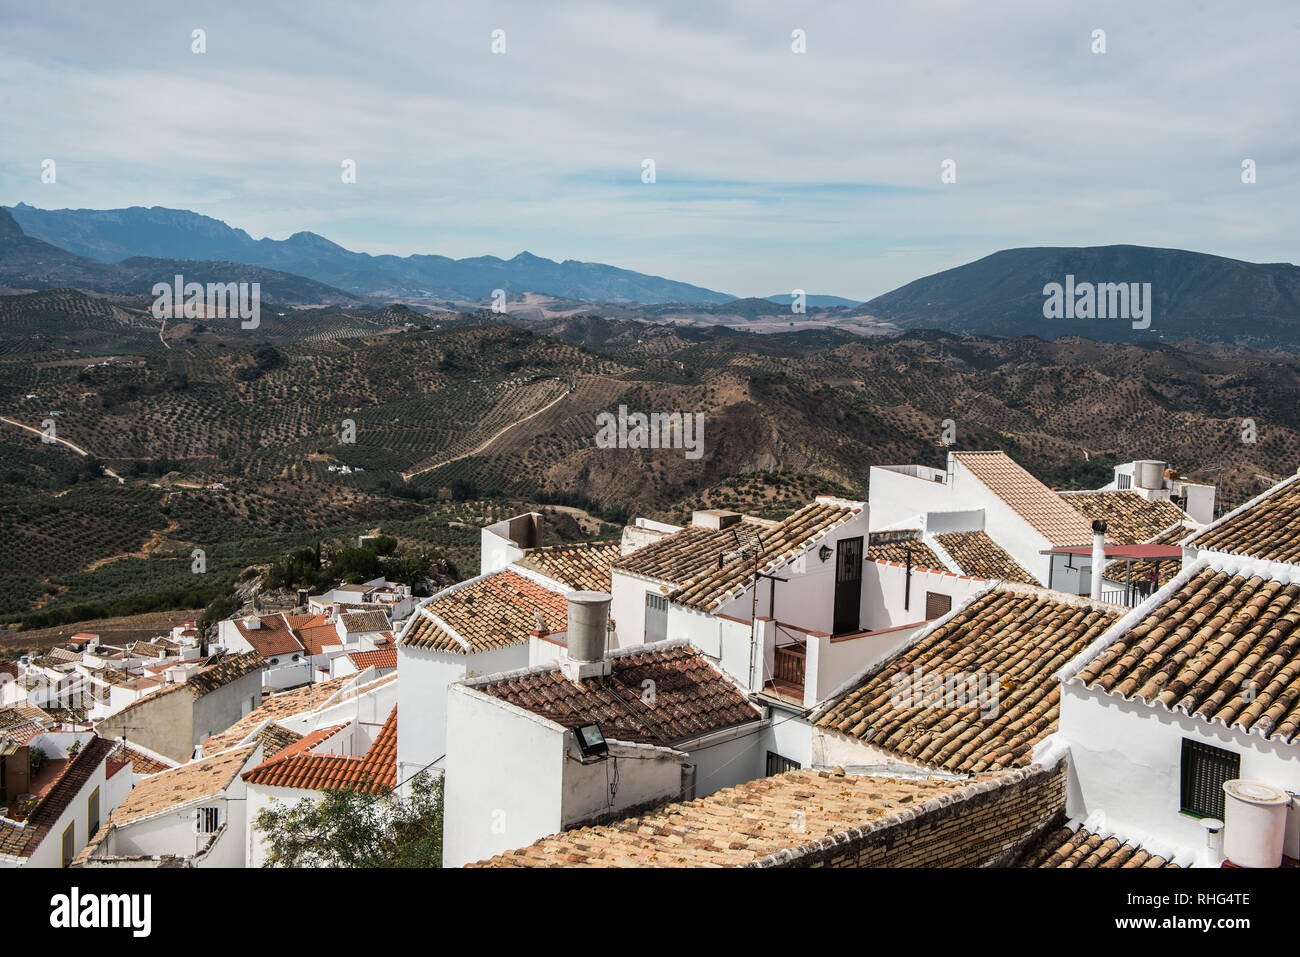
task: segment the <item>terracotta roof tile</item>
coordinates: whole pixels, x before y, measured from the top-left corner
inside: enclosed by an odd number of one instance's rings
[[[897,779],[835,774],[826,771],[800,770],[748,782],[693,801],[666,804],[648,813],[601,826],[576,829],[543,838],[533,844],[469,866],[484,867],[730,867],[747,865],[778,852],[822,841],[898,812],[915,810],[929,799],[941,797],[966,786],[969,782],[931,779]],[[791,827],[794,820],[802,821],[803,831]]]
[[[343,642],[335,627],[329,624],[310,626],[296,630],[300,640],[308,653],[314,656],[324,654],[324,650],[327,645],[334,645],[341,646]]]
[[[515,563],[537,572],[576,590],[591,590],[608,592],[611,586],[610,575],[611,564],[621,555],[621,544],[618,540],[569,544],[560,544],[524,550],[524,556]]]
[[[304,651],[304,649],[296,634],[286,621],[286,615],[270,615],[260,618],[258,627],[254,628],[248,626],[243,619],[235,619],[236,628],[253,649],[265,658]],[[318,616],[295,616],[301,618],[313,618]]]
[[[930,548],[921,538],[920,529],[905,529],[873,532],[869,534],[867,553],[867,559],[871,561],[888,561],[906,565],[910,561],[913,567],[946,573],[950,573],[948,566]]]
[[[387,614],[381,611],[359,612],[345,613],[340,616],[345,630],[350,633],[379,632],[386,631],[392,626]]]
[[[305,750],[313,735],[242,775],[247,782],[263,786],[314,790],[343,789],[380,793],[390,791],[396,786],[397,710],[395,706],[383,726],[363,757],[313,754]],[[325,736],[336,733],[340,728],[331,728]]]
[[[747,536],[758,535],[761,542],[761,553],[757,562],[760,569],[768,569],[789,559],[837,526],[862,512],[863,504],[826,499],[806,505],[776,524],[745,518],[736,525],[720,530],[691,526],[667,536],[615,561],[611,567],[678,586],[668,597],[675,603],[707,611],[715,609],[731,596],[743,592],[751,584],[756,563],[753,555],[740,555],[739,548]]]
[[[133,774],[144,775],[150,775],[171,769],[176,765],[166,763],[124,742],[116,744],[111,756],[112,760],[132,763]]]
[[[977,772],[1028,765],[1034,744],[1057,729],[1060,693],[1054,673],[1083,650],[1117,619],[1117,610],[1081,599],[1071,601],[1059,593],[1019,586],[1004,586],[975,597],[947,622],[924,633],[917,642],[866,675],[854,688],[826,705],[816,719],[816,726],[830,729],[921,763],[957,772]],[[974,685],[969,687],[969,707],[912,707],[907,692],[916,670],[956,683],[966,675],[977,681],[980,676],[998,690],[995,715],[983,716]]]
[[[663,642],[630,652],[614,652],[609,658],[612,673],[606,678],[589,678],[576,685],[559,669],[535,669],[470,684],[478,690],[571,729],[592,722],[599,723],[606,738],[637,743],[667,745],[705,733],[760,719],[762,715],[727,678],[710,665],[697,650],[682,642]],[[643,681],[653,681],[654,696],[646,701]]]
[[[220,795],[235,778],[256,748],[257,744],[251,744],[155,773],[142,779],[111,814],[106,825],[119,825],[197,800]]]
[[[1063,827],[1049,832],[1029,850],[1018,866],[1024,868],[1110,868],[1139,869],[1176,868],[1180,866],[1115,836],[1104,836],[1081,827],[1075,830]]]
[[[208,665],[200,668],[188,677],[183,685],[197,697],[205,695],[254,672],[260,672],[264,664],[260,655],[255,652],[240,653],[215,659]]]
[[[1075,677],[1089,687],[1154,704],[1272,738],[1293,742],[1300,736],[1300,583],[1205,568],[1082,667]]]
[[[939,534],[934,537],[967,576],[991,580],[1005,580],[1023,584],[1036,585],[1041,584],[983,530]]]
[[[1078,512],[1002,451],[952,452],[953,459],[960,463],[995,495],[1056,547],[1089,544],[1092,540],[1091,524]]]
[[[1062,499],[1081,513],[1090,522],[1098,519],[1105,520],[1108,526],[1106,536],[1110,543],[1123,545],[1147,542],[1164,530],[1187,519],[1187,515],[1169,500],[1149,500],[1134,491],[1104,491],[1061,494]]]
[[[113,747],[113,742],[96,736],[87,742],[63,767],[56,782],[39,798],[36,805],[20,827],[5,821],[0,821],[0,854],[29,858],[99,767],[106,762]]]
[[[1267,560],[1300,563],[1300,474],[1282,482],[1242,508],[1230,513],[1197,534],[1186,543],[1192,546]]]
[[[203,742],[204,753],[213,754],[238,745],[257,728],[269,719],[287,718],[313,710],[338,692],[356,676],[348,675],[264,698],[262,704],[220,734],[210,737]]]
[[[397,667],[397,650],[395,646],[390,648],[363,652],[352,653],[348,656],[359,671],[372,666],[378,669],[389,669]]]
[[[567,619],[567,601],[566,597],[512,571],[502,570],[446,589],[422,605],[412,616],[403,632],[401,643],[407,646],[455,652],[461,654],[526,642],[530,632],[537,628],[536,617],[540,612],[548,631],[564,631]]]

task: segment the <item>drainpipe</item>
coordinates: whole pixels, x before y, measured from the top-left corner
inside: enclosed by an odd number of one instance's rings
[[[1105,564],[1104,542],[1107,523],[1103,520],[1093,520],[1092,525],[1093,533],[1091,591],[1090,597],[1094,600],[1100,600],[1102,589],[1102,576]]]

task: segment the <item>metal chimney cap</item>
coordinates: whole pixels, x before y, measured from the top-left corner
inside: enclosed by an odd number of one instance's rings
[[[1092,521],[1092,529],[1094,533],[1103,534],[1107,531],[1107,522],[1104,520],[1098,519]]]

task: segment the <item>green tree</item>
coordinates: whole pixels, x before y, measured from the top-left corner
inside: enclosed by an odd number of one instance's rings
[[[320,800],[306,798],[294,803],[278,803],[259,811],[254,825],[266,842],[266,867],[329,867],[352,868],[391,867],[442,867],[443,781],[441,775],[421,774],[412,780],[410,795],[404,800],[391,793],[381,794],[348,789],[326,790]]]

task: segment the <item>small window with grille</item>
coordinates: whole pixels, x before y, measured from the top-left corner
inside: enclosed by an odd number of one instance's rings
[[[1240,754],[1188,739],[1182,740],[1180,812],[1202,818],[1216,818],[1223,821],[1225,813],[1225,797],[1222,785],[1227,781],[1238,778],[1240,774]]]
[[[198,833],[208,834],[216,832],[220,825],[219,807],[201,807],[196,810],[197,824]]]
[[[801,763],[780,755],[774,752],[768,751],[766,754],[766,775],[770,776],[783,773],[801,768]]]
[[[926,620],[932,620],[942,617],[951,611],[952,603],[952,596],[944,594],[926,591]]]

